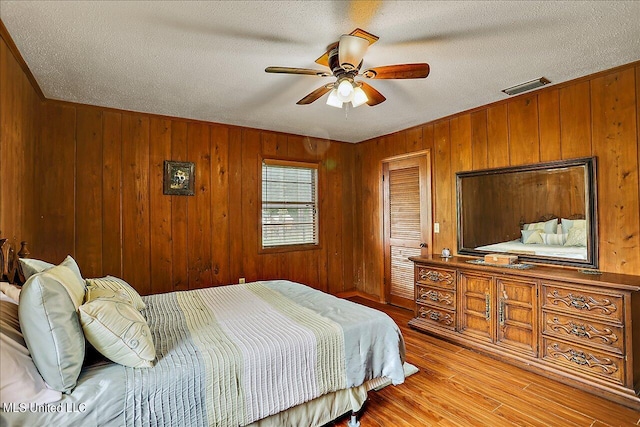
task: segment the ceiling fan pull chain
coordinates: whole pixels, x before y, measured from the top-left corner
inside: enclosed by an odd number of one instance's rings
[[[343,106],[344,104],[345,114],[345,120],[349,119],[348,118],[349,103],[344,103]]]

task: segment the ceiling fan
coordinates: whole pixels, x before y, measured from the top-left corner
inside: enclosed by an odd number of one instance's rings
[[[360,73],[364,55],[368,46],[376,42],[380,38],[359,28],[357,28],[348,35],[342,35],[339,41],[330,45],[325,53],[314,62],[327,67],[331,70],[329,71],[300,68],[271,66],[264,69],[268,73],[277,73],[307,75],[319,77],[335,77],[336,81],[322,86],[307,95],[297,102],[298,105],[307,105],[312,103],[329,92],[327,104],[339,108],[350,102],[354,108],[366,103],[370,106],[374,106],[383,102],[387,99],[372,86],[363,81],[355,81],[356,77],[362,76],[367,79],[407,79],[426,78],[431,70],[427,63],[400,64],[370,68]]]

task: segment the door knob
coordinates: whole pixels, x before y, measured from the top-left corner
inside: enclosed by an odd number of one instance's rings
[[[421,243],[420,246],[420,248],[426,248],[427,246],[427,244],[425,243]]]

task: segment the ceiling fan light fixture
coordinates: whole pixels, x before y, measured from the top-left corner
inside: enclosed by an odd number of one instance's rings
[[[361,62],[364,55],[369,45],[369,41],[361,37],[350,35],[342,35],[340,38],[338,56],[340,65],[344,70],[349,71],[355,70]]]
[[[338,108],[342,108],[343,102],[339,99],[338,95],[338,91],[337,88],[333,88],[329,94],[326,104],[330,106]]]
[[[344,103],[349,102],[353,100],[355,90],[353,84],[347,79],[342,79],[338,85],[337,90],[337,94],[339,99]]]
[[[353,107],[355,108],[367,102],[368,98],[366,94],[363,89],[359,86],[355,88],[353,98],[351,102]]]

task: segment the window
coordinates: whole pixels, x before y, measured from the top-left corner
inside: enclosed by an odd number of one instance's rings
[[[318,164],[276,160],[264,159],[262,165],[262,248],[275,248],[296,245],[318,245],[317,179],[318,171]]]

